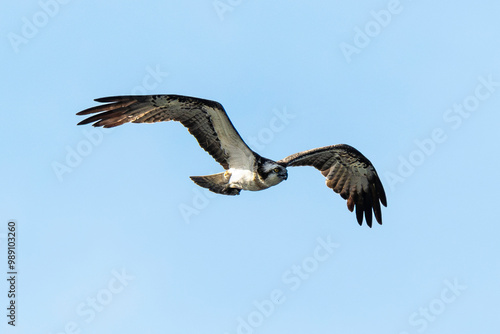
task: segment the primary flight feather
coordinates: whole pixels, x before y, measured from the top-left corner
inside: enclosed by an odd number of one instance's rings
[[[249,148],[234,127],[221,104],[214,101],[192,97],[176,95],[136,95],[134,96],[116,96],[97,99],[94,101],[108,103],[80,111],[77,115],[96,114],[81,121],[78,125],[93,123],[93,126],[109,128],[126,123],[152,123],[166,121],[177,121],[184,125],[197,140],[200,146],[212,156],[226,170],[220,173],[204,176],[192,176],[191,179],[197,184],[219,194],[230,195],[238,195],[241,190],[259,191],[274,186],[287,179],[289,166],[312,166],[319,170],[326,179],[326,184],[347,201],[347,206],[350,211],[356,210],[357,221],[361,226],[364,216],[368,226],[372,227],[372,210],[378,223],[382,224],[381,204],[387,206],[386,196],[383,187],[375,169],[369,160],[353,147],[342,144],[323,147],[297,153],[277,161],[264,158]]]

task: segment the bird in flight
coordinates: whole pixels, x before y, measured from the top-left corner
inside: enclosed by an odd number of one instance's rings
[[[99,98],[94,100],[105,104],[82,110],[77,115],[95,114],[78,123],[80,125],[91,123],[96,127],[112,128],[127,123],[153,123],[167,121],[179,121],[196,138],[200,146],[212,156],[226,171],[204,176],[191,176],[192,180],[198,185],[218,194],[229,195],[239,195],[241,190],[258,191],[277,185],[288,177],[287,167],[304,166],[312,166],[319,170],[326,179],[326,184],[347,201],[347,207],[352,212],[355,208],[357,221],[361,226],[364,217],[368,226],[372,227],[372,210],[378,223],[382,224],[381,204],[387,206],[386,196],[382,184],[372,163],[356,149],[348,145],[341,144],[312,149],[294,154],[277,161],[264,158],[249,148],[237,131],[220,103],[206,99],[177,95],[135,95],[131,96],[118,96]]]

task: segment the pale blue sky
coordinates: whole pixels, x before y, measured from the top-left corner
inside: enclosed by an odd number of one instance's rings
[[[496,1],[408,1],[272,1],[83,1],[33,0],[3,4],[0,12],[3,101],[0,217],[0,263],[6,277],[6,231],[9,218],[18,221],[18,291],[16,328],[6,325],[7,283],[0,284],[3,333],[205,333],[209,334],[268,333],[412,334],[417,333],[499,333],[500,296],[498,190],[500,99],[500,4]],[[93,98],[132,93],[174,93],[216,100],[223,104],[237,129],[251,147],[266,157],[277,160],[295,152],[344,142],[357,148],[373,162],[387,191],[388,207],[383,210],[384,226],[360,227],[342,199],[325,186],[323,177],[314,168],[290,168],[288,181],[262,192],[244,192],[235,198],[209,194],[189,180],[190,175],[206,175],[222,170],[179,123],[128,124],[106,132],[76,125],[82,118],[74,113],[94,105]]]

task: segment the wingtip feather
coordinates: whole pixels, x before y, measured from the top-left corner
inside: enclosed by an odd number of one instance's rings
[[[347,206],[349,211],[352,212],[353,212],[354,208],[354,198],[351,196],[350,196],[347,201]]]
[[[111,96],[98,98],[94,99],[94,101],[102,103],[111,102],[120,102],[132,100],[136,98],[136,96],[128,95],[124,95],[120,96]]]

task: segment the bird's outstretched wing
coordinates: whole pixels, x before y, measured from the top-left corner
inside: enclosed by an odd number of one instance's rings
[[[254,153],[244,142],[232,124],[221,104],[214,101],[185,96],[173,95],[138,95],[134,96],[117,96],[94,99],[107,104],[90,108],[77,113],[79,115],[97,114],[83,120],[78,125],[92,123],[97,127],[111,128],[126,123],[152,123],[166,121],[178,121],[183,124],[196,139],[201,147],[226,169],[231,168],[248,168],[253,165]]]
[[[326,178],[326,185],[331,188],[343,198],[347,200],[347,207],[352,212],[356,207],[356,213],[358,224],[362,226],[363,214],[369,227],[372,227],[372,209],[379,224],[382,224],[382,216],[380,203],[387,207],[386,196],[381,182],[374,167],[369,160],[358,151],[350,146],[342,144],[318,148],[301,152],[291,155],[277,162],[290,166],[312,166],[319,170]]]

